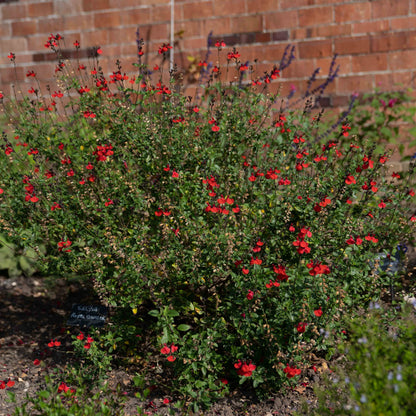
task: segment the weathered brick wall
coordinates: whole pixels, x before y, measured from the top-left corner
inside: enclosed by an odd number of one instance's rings
[[[179,65],[188,65],[187,55],[204,58],[208,33],[212,30],[216,39],[224,39],[228,46],[235,46],[241,54],[243,60],[258,61],[256,65],[257,73],[261,75],[279,61],[283,51],[288,44],[294,44],[296,59],[282,75],[284,88],[289,89],[291,84],[304,88],[309,75],[317,66],[322,69],[321,76],[326,75],[334,52],[339,54],[341,73],[329,90],[328,103],[335,106],[344,105],[352,92],[372,91],[377,85],[389,90],[397,83],[412,84],[416,65],[416,0],[352,0],[348,1],[328,0],[175,0],[176,59]],[[101,63],[106,71],[113,70],[116,57],[121,59],[125,71],[133,70],[132,63],[137,61],[136,32],[138,26],[145,43],[145,51],[150,63],[157,62],[157,47],[169,40],[171,11],[170,0],[0,0],[0,87],[6,96],[16,76],[21,81],[27,82],[26,72],[33,69],[41,80],[51,78],[55,67],[49,62],[44,45],[49,33],[64,35],[67,48],[72,50],[72,42],[80,40],[82,54],[88,55],[87,48],[97,45],[102,47]],[[16,73],[10,68],[9,52],[16,53]],[[215,50],[208,58],[215,63],[217,58]]]

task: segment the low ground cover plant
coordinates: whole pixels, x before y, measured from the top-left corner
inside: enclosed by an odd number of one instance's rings
[[[349,335],[348,341],[341,344],[338,349],[342,358],[322,388],[317,389],[318,401],[318,408],[312,408],[306,404],[303,409],[302,415],[377,415],[412,415],[416,401],[415,392],[416,388],[414,375],[415,367],[414,360],[416,329],[414,307],[408,304],[403,304],[401,313],[374,302],[369,311],[364,314],[350,318],[347,326]]]
[[[340,332],[341,319],[350,309],[376,301],[398,283],[396,275],[380,271],[380,254],[405,259],[403,244],[411,242],[416,218],[411,208],[416,193],[408,184],[414,174],[413,160],[408,172],[389,172],[390,155],[364,140],[356,143],[345,113],[330,129],[321,126],[319,110],[314,108],[308,96],[321,94],[338,73],[334,61],[326,80],[311,79],[303,108],[291,107],[292,91],[287,97],[278,94],[278,78],[292,58],[289,48],[279,65],[260,75],[253,66],[243,63],[237,50],[226,52],[221,41],[215,47],[226,55],[216,66],[201,61],[201,89],[196,97],[188,97],[181,88],[177,69],[167,73],[166,55],[170,47],[166,44],[159,49],[161,63],[152,69],[141,63],[143,48],[139,40],[139,62],[134,76],[125,74],[119,62],[110,78],[104,75],[99,64],[100,47],[95,49],[89,67],[79,61],[74,69],[60,55],[62,36],[52,34],[47,44],[57,55],[58,86],[43,93],[37,85],[35,72],[28,70],[29,95],[4,104],[4,109],[11,119],[12,132],[4,133],[0,161],[0,230],[15,244],[36,253],[38,266],[43,273],[76,277],[89,281],[103,300],[118,311],[127,309],[136,322],[125,326],[123,313],[113,315],[113,323],[127,330],[112,329],[120,347],[128,336],[130,354],[139,354],[140,339],[150,340],[149,349],[159,356],[166,373],[172,375],[171,393],[197,410],[242,384],[250,385],[260,397],[302,377],[302,371],[309,367],[308,355],[328,349],[326,331]],[[236,71],[235,83],[223,81],[230,71]],[[116,350],[116,342],[107,352]]]

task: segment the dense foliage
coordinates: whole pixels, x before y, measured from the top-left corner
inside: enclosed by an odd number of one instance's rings
[[[205,84],[198,97],[191,99],[184,94],[173,70],[167,78],[163,71],[168,46],[160,49],[162,64],[152,72],[140,63],[134,77],[123,74],[120,65],[108,80],[100,70],[96,56],[88,70],[81,64],[71,72],[68,63],[60,60],[58,90],[44,94],[34,86],[29,90],[30,97],[4,104],[14,131],[4,135],[0,157],[0,229],[13,243],[38,254],[38,267],[45,273],[89,279],[104,301],[117,308],[127,308],[145,323],[136,329],[143,336],[152,337],[154,349],[177,376],[172,387],[181,397],[206,405],[239,383],[251,383],[260,395],[300,376],[308,364],[308,353],[326,348],[325,327],[335,328],[347,309],[376,300],[392,285],[392,274],[379,271],[380,255],[405,257],[400,245],[410,241],[416,219],[408,208],[416,194],[408,184],[413,174],[413,161],[408,172],[390,172],[388,154],[362,139],[357,144],[344,115],[329,132],[321,127],[319,113],[307,99],[304,108],[290,107],[290,98],[274,93],[282,65],[258,77],[249,66],[241,64],[237,50],[229,53],[223,67],[205,68]],[[221,82],[224,69],[238,71],[236,84]],[[48,41],[59,57],[59,38],[53,37]],[[28,79],[36,79],[36,73],[28,71]]]

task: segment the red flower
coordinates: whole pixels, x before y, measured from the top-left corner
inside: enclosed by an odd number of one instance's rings
[[[352,236],[345,242],[349,245],[351,245],[355,244],[355,241],[352,237]]]
[[[345,181],[345,183],[348,185],[357,183],[356,182],[356,181],[354,177],[355,176],[349,175],[348,175]]]
[[[40,364],[40,360],[39,359],[35,359],[33,362],[34,365],[37,366]]]
[[[55,347],[53,346],[57,347],[61,345],[61,342],[57,341],[56,339],[54,340],[51,339],[51,340],[48,344],[49,347]]]
[[[178,178],[179,176],[179,174],[175,171],[173,171],[172,176],[174,178]]]
[[[61,382],[58,388],[58,393],[64,392],[65,394],[69,389],[69,387],[65,384],[67,383]]]
[[[63,240],[59,242],[58,243],[58,251],[62,252],[63,250],[66,252],[70,252],[72,250],[68,249],[65,250],[63,249],[67,248],[72,245],[72,242],[68,240],[67,241],[63,241]]]
[[[91,343],[87,343],[84,345],[84,349],[90,349],[91,347]]]
[[[82,341],[84,338],[84,334],[85,333],[81,332],[80,333],[76,338]]]
[[[57,203],[55,201],[54,205],[51,206],[51,211],[53,211],[57,209],[61,209],[61,206]]]
[[[316,310],[314,310],[314,315],[317,317],[321,317],[323,313],[322,308],[320,307]]]
[[[249,300],[252,300],[254,297],[254,292],[251,290],[249,290],[247,296],[246,294],[246,298]]]
[[[256,366],[250,362],[244,362],[244,363],[239,360],[238,362],[234,364],[234,366],[237,370],[237,374],[241,376],[248,377],[249,377],[253,374],[252,373],[256,368]]]
[[[310,269],[309,274],[312,276],[323,274],[329,274],[330,272],[330,270],[328,266],[326,265],[324,265],[319,262],[315,263],[312,261],[306,265]]]
[[[250,263],[251,265],[258,264],[256,265],[260,265],[262,264],[262,260],[257,258],[258,257],[254,258],[252,256]]]
[[[289,277],[288,276],[286,273],[286,270],[284,266],[280,265],[277,266],[273,265],[273,270],[277,275],[277,280],[283,281],[287,281]]]
[[[166,342],[160,351],[161,353],[166,355],[169,354],[170,354],[171,350],[167,345]]]
[[[4,381],[0,381],[0,389],[5,389],[7,387],[13,387],[15,384],[15,382],[9,379],[8,379],[7,383]]]
[[[299,334],[300,333],[304,333],[306,329],[307,323],[302,322],[298,323],[298,324],[296,328]]]
[[[164,404],[169,404],[170,402],[170,400],[168,398],[164,398],[163,401]]]
[[[249,273],[249,269],[243,268],[242,270],[243,274],[247,275]]]
[[[177,358],[171,355],[170,354],[167,358],[168,361],[170,362],[174,362],[176,359]]]
[[[283,370],[286,374],[288,378],[292,378],[296,376],[301,374],[301,370],[299,369],[294,368],[296,367],[291,367],[287,364],[286,368]]]

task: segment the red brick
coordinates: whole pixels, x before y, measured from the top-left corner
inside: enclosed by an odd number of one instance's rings
[[[11,68],[4,68],[0,69],[0,78],[3,84],[11,83],[15,83],[17,80],[20,81],[24,80],[25,76],[24,72],[22,67],[16,67],[16,69],[15,70]]]
[[[368,53],[370,50],[370,38],[367,36],[361,36],[357,37],[336,39],[334,41],[334,48],[335,52],[341,55],[352,54]]]
[[[26,5],[24,4],[4,4],[2,8],[2,18],[3,20],[8,19],[21,19],[21,18],[26,16]]]
[[[90,28],[91,26],[91,16],[85,15],[76,15],[72,16],[65,16],[64,21],[64,26],[63,26],[65,31],[74,31],[74,30],[78,31],[83,31]]]
[[[94,24],[95,28],[108,28],[115,27],[120,25],[120,13],[117,11],[111,11],[113,12],[95,13],[94,16]]]
[[[88,32],[82,32],[81,35],[81,39],[79,40],[81,44],[89,47],[94,46],[103,46],[109,43],[109,31],[105,29],[101,30],[95,30]]]
[[[372,18],[390,18],[393,16],[407,15],[409,12],[409,0],[379,0],[371,2],[372,10]]]
[[[183,21],[175,24],[174,30],[176,34],[177,33],[182,32],[184,38],[195,37],[200,37],[208,34],[208,32],[204,33],[201,28],[202,25],[200,20],[197,20],[193,21]]]
[[[374,83],[374,76],[369,74],[370,75],[356,76],[350,76],[340,77],[336,79],[337,87],[337,92],[342,94],[345,93],[366,92],[373,90],[375,86]]]
[[[281,0],[280,4],[280,8],[283,9],[297,9],[301,7],[313,5],[315,4],[314,0]]]
[[[268,12],[275,11],[279,10],[279,1],[277,0],[247,0],[247,12],[250,13],[255,13]]]
[[[168,24],[151,24],[145,25],[140,26],[140,37],[146,41],[144,42],[153,41],[157,41],[168,42],[170,34],[170,29]]]
[[[312,37],[327,37],[325,38],[341,36],[351,35],[351,24],[332,24],[330,25],[326,25],[315,27],[309,28],[311,29]]]
[[[370,20],[371,16],[371,3],[367,1],[365,2],[357,3],[357,2],[335,6],[335,21],[339,23],[343,22],[360,21],[365,21]]]
[[[27,45],[28,51],[40,51],[45,52],[49,51],[44,46],[47,40],[47,36],[43,35],[35,35],[28,37],[27,41]]]
[[[122,25],[133,25],[137,26],[138,25],[147,24],[151,23],[151,15],[150,8],[140,8],[136,9],[120,10],[121,22]]]
[[[109,0],[83,0],[83,10],[86,11],[93,11],[106,9],[110,8],[109,4]]]
[[[215,36],[219,36],[223,34],[227,34],[231,33],[231,23],[230,18],[226,17],[221,18],[205,19],[201,21],[201,26],[202,34],[206,36],[212,31]]]
[[[131,43],[132,44],[125,44],[121,45],[121,52],[122,56],[129,56],[134,55],[135,57],[135,62],[137,62],[137,47],[135,44]],[[125,57],[124,59],[123,57],[123,63],[124,61]]]
[[[309,77],[312,72],[315,68],[314,61],[313,59],[304,59],[300,60],[293,60],[289,67],[284,70],[284,78],[302,78]]]
[[[322,40],[318,41],[300,42],[298,47],[299,51],[299,55],[301,59],[310,58],[321,57],[325,57],[332,56],[333,52],[332,51],[332,42],[328,40]]]
[[[353,23],[352,26],[352,33],[355,34],[367,34],[381,32],[389,30],[389,21],[387,20],[381,20],[377,21],[373,21],[357,23]]]
[[[30,21],[12,22],[12,32],[13,36],[26,36],[34,34],[38,33],[37,32],[37,22],[32,20]]]
[[[136,47],[136,28],[132,27],[113,27],[108,29],[109,31],[109,35],[110,43],[115,43],[119,44],[128,43],[133,43]]]
[[[304,9],[301,9],[298,11],[299,25],[303,27],[306,26],[314,26],[323,24],[332,23],[333,21],[333,8],[330,6],[326,7],[320,7]]]
[[[151,17],[152,23],[169,22],[170,22],[171,18],[171,8],[169,7],[164,6],[156,7],[156,6],[151,8]]]
[[[406,50],[408,51],[403,51],[391,52],[389,55],[389,60],[390,70],[405,69],[412,69],[416,68],[416,55],[414,50]]]
[[[407,16],[405,17],[398,18],[392,19],[390,19],[390,26],[392,30],[399,30],[412,29],[416,27],[416,17],[414,16]]]
[[[393,72],[392,75],[392,81],[391,85],[396,85],[401,84],[407,86],[413,85],[414,79],[414,75],[412,71],[408,71],[404,72],[400,71],[402,72]]]
[[[122,9],[130,7],[145,6],[160,5],[162,4],[169,5],[171,0],[109,0],[110,8],[118,8]],[[177,1],[174,3],[178,2],[179,4],[179,0],[175,0]]]
[[[8,54],[11,52],[15,53],[17,55],[28,50],[28,43],[26,38],[22,37],[13,37],[8,39],[4,37],[0,43],[0,53],[3,54]],[[16,59],[18,62],[18,55]]]
[[[340,68],[339,71],[339,75],[343,75],[351,73],[351,56],[337,56],[336,60],[336,64],[335,69],[338,64]],[[329,71],[333,58],[334,57],[326,58],[315,59],[314,64],[314,68],[321,68],[321,75],[328,75]]]
[[[280,12],[268,13],[264,15],[265,19],[265,30],[272,30],[288,28],[294,28],[298,26],[298,20],[297,11],[278,11]]]
[[[250,15],[252,16],[231,17],[231,33],[252,32],[258,32],[263,30],[262,16],[258,15]]]
[[[378,54],[370,54],[355,56],[351,56],[352,62],[352,73],[361,72],[367,72],[387,70],[388,68],[388,54],[384,53],[380,53]]]
[[[213,10],[214,10],[212,1],[204,1],[202,2],[185,4],[182,8],[183,8],[183,18],[187,20],[198,19],[209,17],[212,17],[214,14]]]
[[[46,17],[44,18],[40,18],[37,20],[38,24],[38,29],[37,34],[45,33],[45,43],[49,34],[50,35],[52,33],[56,34],[64,25],[64,18],[62,17],[50,18]],[[36,20],[32,20],[29,22],[36,22]]]
[[[386,35],[374,35],[370,37],[371,41],[371,52],[395,51],[394,50],[406,49],[407,37],[405,32],[399,32],[397,33],[390,33]]]
[[[213,7],[214,16],[229,16],[239,14],[244,14],[246,11],[245,2],[238,0],[214,0]]]
[[[311,38],[312,38],[312,28],[295,28],[297,29],[293,29],[290,31],[291,35],[290,38],[292,39],[296,39],[305,40]]]
[[[206,37],[201,37],[197,38],[193,38],[191,39],[185,38],[180,41],[181,48],[185,51],[192,50],[200,50],[204,48],[206,48]]]
[[[11,36],[11,25],[10,23],[6,23],[2,22],[4,23],[0,23],[0,36],[3,37],[7,37]]]
[[[409,31],[405,33],[407,38],[406,41],[406,47],[410,49],[416,48],[416,31]]]
[[[54,14],[53,13],[53,3],[51,2],[44,2],[40,3],[31,3],[27,5],[27,16],[30,17],[46,16]]]
[[[78,15],[82,12],[83,8],[82,6],[83,0],[58,0],[60,1],[55,1],[53,2],[54,8],[54,13],[58,15],[67,17],[69,15],[73,16],[74,15]]]

